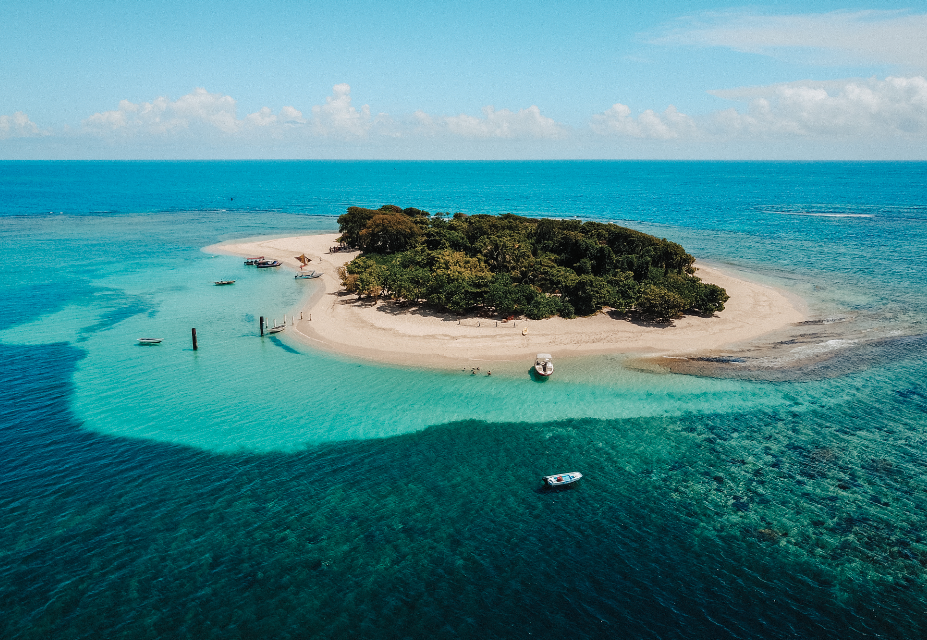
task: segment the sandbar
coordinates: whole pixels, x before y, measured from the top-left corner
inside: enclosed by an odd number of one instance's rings
[[[303,318],[287,329],[287,335],[320,349],[384,363],[440,368],[530,362],[538,352],[551,353],[556,358],[608,354],[631,354],[642,357],[679,356],[714,352],[730,345],[742,345],[805,320],[807,312],[800,300],[772,287],[739,278],[719,269],[696,263],[697,275],[704,281],[722,286],[730,296],[724,310],[711,317],[686,316],[668,325],[628,321],[606,311],[590,317],[570,319],[556,317],[538,321],[519,318],[510,323],[484,317],[458,315],[425,306],[402,306],[392,301],[368,301],[343,291],[336,270],[359,254],[348,251],[329,253],[329,249],[337,245],[337,233],[263,239],[224,243],[206,247],[204,251],[249,257],[261,255],[280,260],[286,267],[298,272],[299,264],[295,256],[305,253],[312,260],[307,268],[323,275],[306,283],[313,290],[298,311]]]

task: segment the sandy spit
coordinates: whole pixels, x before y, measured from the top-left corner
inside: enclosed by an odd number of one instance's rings
[[[696,264],[698,277],[725,288],[730,296],[725,310],[710,318],[687,316],[668,326],[630,322],[604,312],[588,318],[502,321],[471,316],[463,317],[422,307],[402,307],[390,301],[368,302],[342,292],[336,269],[357,256],[358,252],[328,252],[336,243],[337,233],[217,244],[203,250],[246,257],[260,255],[281,260],[287,268],[297,271],[300,263],[294,257],[304,253],[312,260],[307,268],[323,275],[305,284],[314,289],[301,311],[303,319],[287,329],[287,335],[317,348],[386,363],[439,368],[531,362],[537,352],[551,353],[555,359],[576,356],[625,353],[643,357],[684,356],[716,351],[731,344],[743,344],[806,319],[802,303],[773,288],[735,277],[719,269]]]

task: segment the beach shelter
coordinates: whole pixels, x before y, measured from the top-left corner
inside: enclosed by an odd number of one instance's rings
[[[301,265],[300,269],[301,269],[308,265],[308,263],[312,260],[306,256],[305,253],[304,253],[299,256],[294,257],[301,263]]]

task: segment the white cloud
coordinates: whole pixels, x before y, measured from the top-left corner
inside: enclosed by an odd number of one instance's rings
[[[722,135],[787,135],[807,137],[819,136],[853,138],[908,136],[927,136],[927,80],[919,75],[911,78],[891,77],[882,80],[874,79],[819,82],[807,81],[711,92],[719,97],[749,103],[745,113],[732,109],[716,112],[705,125],[710,131]]]
[[[120,101],[118,109],[94,114],[85,120],[83,124],[86,130],[97,133],[120,132],[129,134],[166,135],[198,127],[217,130],[226,134],[232,134],[240,129],[241,123],[236,116],[236,102],[231,96],[210,93],[201,87],[173,102],[165,97],[160,97],[150,102],[136,104],[126,100]]]
[[[324,104],[311,107],[311,118],[305,118],[302,112],[291,106],[282,107],[276,114],[267,106],[240,119],[236,118],[236,101],[230,96],[210,93],[200,88],[175,101],[162,97],[148,103],[136,104],[123,100],[117,109],[94,114],[84,121],[84,131],[104,136],[115,134],[168,138],[190,132],[207,137],[217,132],[229,138],[244,136],[253,141],[263,136],[269,139],[325,139],[350,141],[448,136],[469,139],[551,139],[564,137],[566,130],[553,120],[542,115],[537,107],[533,106],[516,112],[505,109],[484,108],[482,118],[467,115],[449,116],[434,116],[421,112],[415,113],[410,121],[397,121],[387,114],[372,116],[369,104],[358,108],[352,105],[351,88],[348,84],[337,84]]]
[[[350,94],[351,89],[349,85],[344,83],[333,86],[333,95],[326,98],[326,104],[312,107],[313,119],[312,126],[315,133],[324,136],[362,137],[367,135],[371,128],[372,122],[369,105],[363,105],[359,111],[353,106]]]
[[[18,111],[10,115],[0,115],[0,140],[4,139],[36,137],[47,135],[47,132],[40,130],[38,126],[30,120],[28,116],[24,112]]]
[[[697,127],[693,119],[681,113],[673,106],[668,107],[663,114],[658,114],[652,110],[646,110],[635,119],[631,114],[631,109],[626,105],[617,103],[604,112],[593,116],[590,123],[591,129],[596,133],[602,135],[615,135],[646,139],[667,140],[697,136]]]
[[[481,118],[463,114],[455,116],[434,117],[421,112],[415,114],[417,122],[423,131],[432,135],[446,133],[463,138],[482,139],[556,139],[566,136],[564,128],[551,118],[542,115],[538,107],[534,105],[516,112],[507,109],[497,110],[491,106],[483,107]]]
[[[231,157],[617,157],[652,156],[721,157],[731,155],[764,157],[774,147],[783,156],[799,149],[808,158],[824,150],[832,157],[869,157],[892,157],[892,153],[923,159],[927,140],[927,79],[919,76],[823,81],[806,81],[712,91],[713,95],[735,102],[733,108],[697,115],[682,114],[673,105],[661,112],[650,109],[635,111],[620,102],[590,118],[586,129],[569,128],[542,114],[537,106],[514,110],[485,107],[480,115],[441,116],[420,111],[396,119],[386,114],[372,115],[370,106],[353,107],[349,84],[336,85],[324,104],[313,106],[309,116],[294,107],[262,108],[239,119],[233,97],[198,89],[174,101],[164,97],[138,104],[125,100],[115,109],[90,115],[79,131],[43,132],[22,112],[0,117],[0,139],[44,136],[44,148],[76,149],[74,155],[124,156]],[[21,155],[25,146],[38,150],[38,144],[28,141],[3,145]]]
[[[854,140],[927,137],[927,80],[921,76],[879,79],[826,81],[806,81],[714,91],[709,93],[729,100],[746,103],[746,109],[731,108],[695,117],[679,113],[672,105],[661,114],[648,109],[635,118],[628,106],[619,103],[590,119],[590,130],[597,135],[656,140],[665,140],[774,139],[801,138],[805,139]]]
[[[688,25],[673,29],[653,41],[659,44],[677,44],[724,47],[740,51],[795,59],[818,64],[856,64],[861,63],[892,64],[927,70],[927,14],[914,14],[897,11],[874,11],[870,10],[788,15],[756,15],[741,13],[707,13],[688,20]]]
[[[285,106],[276,114],[268,107],[264,107],[257,112],[248,115],[245,119],[246,124],[255,128],[265,128],[279,126],[279,125],[293,127],[303,125],[307,122],[302,113],[293,107]]]

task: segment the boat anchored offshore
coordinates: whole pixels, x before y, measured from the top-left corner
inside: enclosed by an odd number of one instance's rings
[[[543,476],[542,480],[547,487],[556,487],[563,486],[577,482],[582,478],[582,474],[578,472],[570,472],[568,473],[558,474],[547,476]]]
[[[147,345],[158,344],[162,342],[163,338],[138,338],[137,340],[140,344]]]
[[[218,281],[215,281],[214,285],[219,286],[226,285],[230,285],[235,283],[235,280],[222,280]]]
[[[537,354],[534,368],[537,374],[541,376],[548,377],[552,375],[554,368],[551,360],[552,356],[549,354]]]

